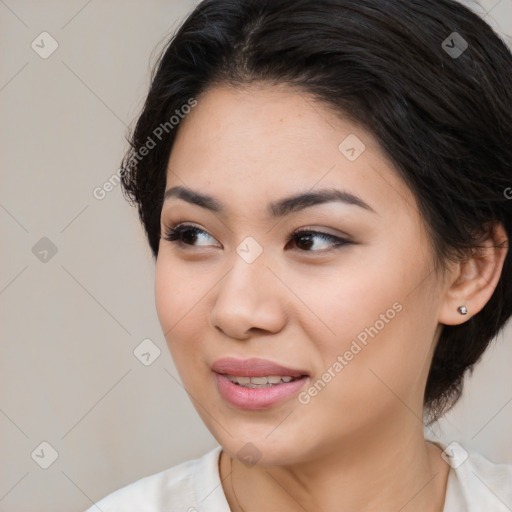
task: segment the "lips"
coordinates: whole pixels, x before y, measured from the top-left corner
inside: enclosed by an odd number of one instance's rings
[[[212,370],[216,373],[226,375],[241,377],[261,377],[276,376],[297,378],[309,375],[306,371],[301,369],[291,368],[283,366],[268,360],[257,358],[244,359],[226,358],[221,358],[213,363]]]
[[[305,386],[309,379],[307,372],[301,369],[286,367],[268,360],[256,358],[247,359],[223,358],[216,361],[212,366],[218,391],[227,403],[239,409],[252,410],[259,410],[271,408],[291,399]]]

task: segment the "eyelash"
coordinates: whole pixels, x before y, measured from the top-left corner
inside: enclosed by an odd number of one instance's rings
[[[329,240],[334,242],[330,248],[322,250],[311,251],[309,250],[303,250],[300,252],[308,252],[326,254],[340,247],[351,243],[349,240],[326,233],[309,229],[301,229],[296,231],[292,234],[288,243],[299,238],[300,236],[309,235],[316,236],[325,240]],[[207,232],[195,226],[184,224],[181,224],[167,228],[165,231],[164,239],[172,243],[176,243],[180,246],[194,247],[196,245],[184,243],[181,239],[182,235],[187,232],[192,232],[196,234],[200,234],[203,233],[211,237]]]

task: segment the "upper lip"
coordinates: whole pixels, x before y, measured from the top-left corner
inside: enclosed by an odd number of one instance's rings
[[[268,360],[259,358],[239,359],[227,357],[219,359],[213,363],[212,370],[217,373],[245,377],[281,376],[300,377],[307,374],[307,372],[299,369],[288,368]]]

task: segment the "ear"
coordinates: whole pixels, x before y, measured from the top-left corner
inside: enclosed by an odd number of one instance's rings
[[[487,227],[483,235],[478,241],[479,247],[472,248],[472,255],[452,265],[446,282],[444,299],[442,303],[439,315],[439,323],[447,325],[457,325],[463,323],[469,318],[479,312],[490,299],[499,281],[508,248],[508,238],[502,223],[496,223]],[[464,305],[467,309],[467,315],[461,314],[457,309]]]

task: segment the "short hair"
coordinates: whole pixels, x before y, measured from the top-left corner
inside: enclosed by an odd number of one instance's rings
[[[444,269],[446,260],[461,257],[479,244],[479,236],[496,223],[502,223],[509,239],[512,233],[512,143],[512,54],[498,35],[477,14],[453,0],[205,0],[198,4],[164,48],[152,74],[152,83],[142,111],[129,137],[130,147],[123,160],[122,187],[127,199],[137,207],[153,256],[157,259],[160,236],[160,220],[169,157],[179,125],[170,121],[206,91],[217,85],[239,87],[253,83],[288,84],[310,95],[338,113],[354,121],[374,135],[414,195],[426,225],[436,262]],[[480,312],[460,325],[443,325],[428,374],[423,407],[433,422],[452,407],[461,396],[465,371],[471,369],[512,314],[512,259],[509,251],[494,294]]]

